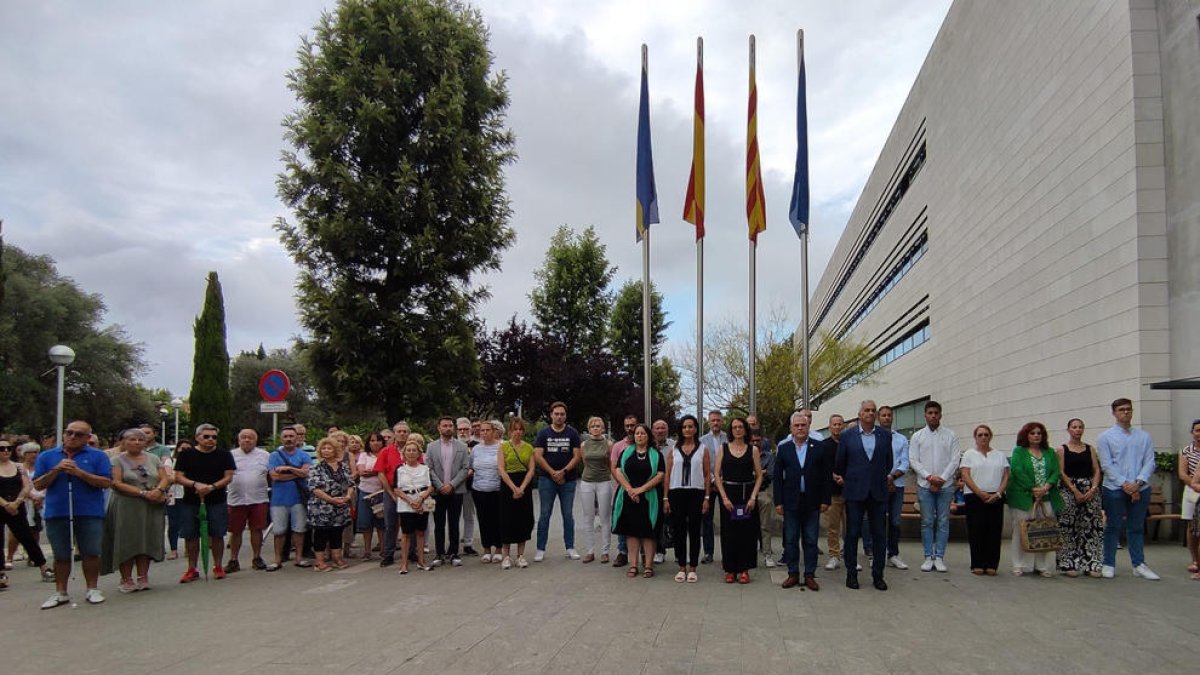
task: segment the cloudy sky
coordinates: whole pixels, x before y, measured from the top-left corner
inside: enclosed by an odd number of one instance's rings
[[[641,276],[640,248],[634,242],[634,156],[640,44],[649,45],[652,126],[660,215],[652,235],[652,274],[674,323],[668,337],[677,348],[695,333],[695,231],[680,218],[691,153],[691,118],[696,36],[705,38],[708,180],[706,321],[747,316],[748,258],[744,206],[744,162],[748,34],[757,35],[760,142],[766,186],[768,229],[758,240],[758,302],[760,315],[777,306],[799,321],[799,245],[787,219],[795,149],[796,29],[806,30],[812,204],[811,281],[816,283],[950,4],[948,0],[858,0],[844,3],[786,0],[734,3],[727,0],[592,1],[574,0],[483,0],[477,3],[489,24],[497,68],[507,71],[512,102],[508,120],[517,137],[518,161],[506,172],[517,242],[504,255],[503,270],[483,278],[494,294],[483,313],[492,326],[529,313],[527,295],[549,234],[559,225],[595,226],[622,281]],[[218,270],[224,289],[231,351],[285,345],[301,331],[294,317],[294,271],[271,226],[277,217],[291,218],[274,193],[283,142],[280,121],[295,103],[284,82],[299,43],[333,0],[214,1],[201,3],[49,2],[0,4],[0,213],[7,242],[57,259],[61,271],[107,303],[106,321],[120,324],[146,348],[145,384],[186,395],[191,376],[192,322],[201,309],[206,272]]]

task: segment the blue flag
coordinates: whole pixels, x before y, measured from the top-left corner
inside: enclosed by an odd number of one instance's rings
[[[789,211],[789,219],[798,236],[802,237],[808,234],[810,205],[806,100],[806,80],[804,60],[800,60],[797,103],[797,150],[794,181]]]
[[[648,94],[648,74],[645,60],[643,60],[637,136],[636,185],[636,239],[640,242],[648,228],[652,224],[660,222],[659,217],[652,154]]]

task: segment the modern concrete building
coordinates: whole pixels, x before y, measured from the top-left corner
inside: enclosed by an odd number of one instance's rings
[[[1150,390],[1151,382],[1200,376],[1200,0],[1023,0],[1005,3],[960,1],[952,5],[811,301],[812,328],[870,343],[878,358],[874,381],[815,393],[820,426],[829,412],[853,414],[863,397],[899,406],[898,427],[922,426],[921,405],[930,397],[944,404],[946,424],[958,431],[966,447],[974,424],[986,422],[997,432],[995,447],[1009,449],[1023,422],[1040,419],[1051,429],[1051,442],[1063,442],[1068,418],[1084,418],[1090,442],[1112,422],[1108,403],[1122,395],[1135,401],[1135,423],[1150,431],[1158,448],[1179,447],[1190,439],[1189,422],[1200,415],[1200,392]]]

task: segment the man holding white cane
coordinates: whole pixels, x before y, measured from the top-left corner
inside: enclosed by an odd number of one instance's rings
[[[70,602],[68,584],[72,563],[72,540],[81,554],[83,571],[87,588],[86,599],[89,604],[101,604],[105,599],[98,588],[101,546],[105,511],[105,489],[111,487],[111,463],[106,453],[87,446],[92,429],[85,421],[73,421],[65,428],[62,445],[43,451],[37,458],[34,471],[34,487],[45,491],[44,514],[45,530],[52,547],[57,590],[40,608],[50,609]]]

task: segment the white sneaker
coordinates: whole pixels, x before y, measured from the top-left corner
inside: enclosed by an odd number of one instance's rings
[[[54,592],[41,606],[42,610],[51,609],[70,602],[70,598],[68,594],[59,592]]]
[[[862,571],[863,569],[863,564],[860,562],[856,562],[856,571]]]
[[[526,559],[523,555],[518,556],[517,563],[518,568],[528,568],[529,564]]]
[[[1102,567],[1101,574],[1102,578],[1111,579],[1115,577],[1115,566],[1104,565]]]
[[[934,569],[938,572],[944,573],[948,571],[948,568],[944,562],[943,558],[938,557],[933,559],[933,563]]]
[[[665,559],[665,554],[660,552],[655,554],[653,559],[655,564],[660,564],[664,563]]]
[[[934,568],[934,559],[931,557],[926,557],[920,567],[921,572],[931,572]]]
[[[94,588],[92,589],[88,589],[85,596],[86,600],[89,604],[97,605],[104,602],[105,598],[98,588]]]
[[[544,561],[545,555],[545,550],[536,550],[534,558],[534,562],[540,562]]]
[[[581,557],[579,553],[573,548],[566,551],[566,557],[571,560],[579,560]],[[539,560],[535,556],[535,561]]]
[[[773,568],[777,566],[777,563],[773,556],[768,554],[764,556],[765,564],[766,568]]]
[[[827,561],[824,567],[825,569],[830,571],[838,569],[841,565],[841,559],[835,556],[831,556]]]
[[[889,557],[887,561],[888,565],[896,569],[905,570],[909,568],[909,565],[902,560],[898,555]]]
[[[501,569],[506,570],[511,569],[513,563],[510,557],[504,557],[501,563]]]
[[[1134,576],[1135,575],[1151,581],[1160,580],[1161,577],[1152,570],[1144,563],[1137,566],[1133,569]]]

